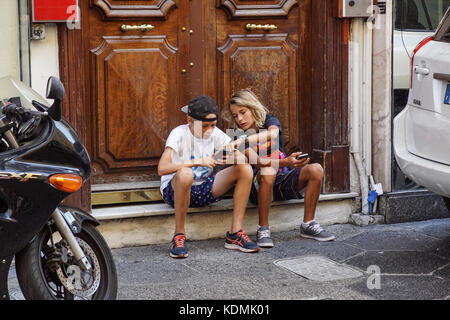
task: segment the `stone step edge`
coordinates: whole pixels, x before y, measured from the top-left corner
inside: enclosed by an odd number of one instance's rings
[[[174,209],[170,206],[164,203],[153,203],[151,204],[133,205],[112,207],[94,208],[92,210],[93,217],[100,221],[105,220],[109,220],[126,219],[146,217],[166,215],[170,215],[174,214]],[[212,205],[199,208],[189,208],[187,213],[200,212],[210,212],[232,210],[233,208],[233,199],[225,199]],[[319,195],[319,202],[324,201],[333,201],[349,199],[358,197],[360,195],[355,192],[348,192],[350,193],[328,194]],[[304,203],[304,199],[299,200],[292,200],[273,202],[271,206],[278,206]],[[254,208],[257,207],[249,202],[249,203],[246,208]]]

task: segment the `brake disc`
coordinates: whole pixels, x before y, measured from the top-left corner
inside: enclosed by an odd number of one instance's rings
[[[91,263],[91,270],[84,271],[76,264],[71,264],[63,270],[61,266],[57,269],[57,274],[60,281],[67,290],[74,295],[84,298],[88,298],[94,294],[99,287],[101,275],[100,272],[100,266],[94,251],[92,249],[86,242],[79,238],[76,239],[85,254]]]

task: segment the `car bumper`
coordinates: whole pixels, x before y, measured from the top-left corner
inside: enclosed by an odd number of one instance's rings
[[[394,121],[393,136],[394,153],[398,164],[403,173],[416,183],[438,194],[449,197],[450,195],[450,166],[420,157],[408,151],[406,143],[406,117],[409,110],[409,106],[406,106],[404,110],[395,117]]]

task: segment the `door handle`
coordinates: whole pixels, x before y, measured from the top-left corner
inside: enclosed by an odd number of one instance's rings
[[[414,66],[413,69],[416,74],[420,74],[427,75],[429,74],[429,69],[416,66]]]
[[[137,30],[144,32],[152,30],[155,28],[154,26],[150,24],[134,25],[127,25],[123,24],[120,28],[122,32],[126,32],[130,31]]]
[[[434,73],[433,76],[434,79],[438,80],[449,81],[450,83],[450,74],[438,73]]]
[[[276,25],[270,24],[263,24],[265,25],[259,24],[248,24],[247,23],[246,28],[248,31],[259,30],[269,31],[276,30],[278,27]]]

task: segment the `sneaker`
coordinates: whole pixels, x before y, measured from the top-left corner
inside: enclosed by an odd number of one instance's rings
[[[240,251],[249,253],[254,252],[258,252],[260,249],[257,244],[254,243],[248,236],[245,232],[245,231],[241,229],[236,233],[231,235],[228,231],[226,234],[225,248],[235,250],[240,250]]]
[[[308,224],[305,226],[302,222],[300,229],[300,235],[305,238],[314,239],[320,241],[330,241],[335,239],[335,236],[327,232],[321,227],[319,223],[313,221]]]
[[[274,244],[273,245],[273,241],[271,237],[271,234],[269,226],[264,226],[262,227],[258,226],[257,235],[256,233],[257,240],[257,244],[259,247],[268,248],[272,248]]]
[[[175,258],[186,258],[188,255],[187,250],[185,244],[186,238],[184,234],[182,233],[178,233],[176,234],[175,234],[171,242],[170,253],[170,257]]]

